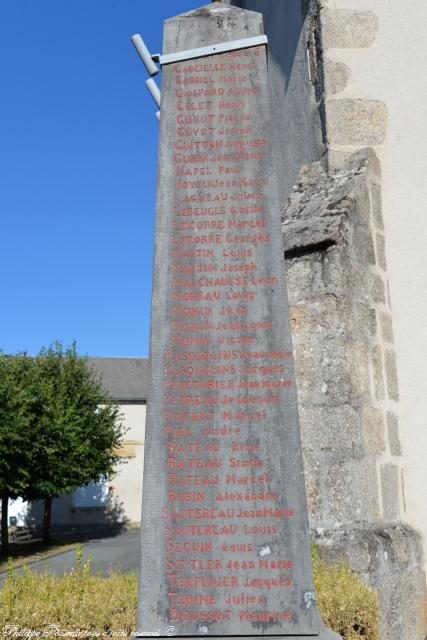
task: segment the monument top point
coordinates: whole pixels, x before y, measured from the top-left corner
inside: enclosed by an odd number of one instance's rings
[[[212,2],[196,9],[173,17],[165,21],[165,25],[163,49],[163,54],[170,54],[184,50],[205,46],[214,43],[220,43],[252,37],[264,34],[262,15],[256,12],[231,6],[220,2]]]
[[[259,16],[260,13],[223,3],[221,0],[212,0],[209,4],[204,5],[183,13],[174,16],[165,20],[166,23],[182,18],[193,17],[201,18],[206,17],[215,16],[219,12],[238,15],[243,14],[254,14]]]

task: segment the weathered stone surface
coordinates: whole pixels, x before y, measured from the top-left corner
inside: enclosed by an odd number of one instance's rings
[[[369,381],[368,349],[366,346],[356,342],[348,342],[347,345],[346,354],[347,370],[351,377],[351,388],[352,394],[358,397],[368,395],[370,386]]]
[[[328,94],[334,94],[342,92],[346,87],[350,78],[350,70],[348,66],[343,63],[326,58],[324,59],[324,75],[325,89]]]
[[[282,215],[282,229],[285,254],[292,256],[300,251],[316,247],[326,249],[328,245],[349,243],[349,230],[346,224],[349,220],[365,225],[369,220],[371,207],[368,187],[366,183],[367,165],[376,164],[377,158],[370,149],[365,149],[353,154],[344,168],[337,170],[328,177],[320,162],[302,168]]]
[[[317,295],[323,295],[331,291],[325,285],[323,278],[324,254],[317,254],[310,256],[302,256],[301,258],[288,260],[286,264],[288,277],[288,289],[290,300],[292,300],[292,304],[296,304],[301,300],[305,301],[310,298]]]
[[[321,457],[317,451],[304,449],[304,458],[305,478],[309,518],[310,526],[313,527],[323,520],[322,515],[324,504],[324,492],[322,484],[322,479],[323,471],[321,461]]]
[[[387,421],[388,441],[390,449],[391,454],[395,456],[400,456],[402,453],[401,445],[399,435],[398,417],[391,412],[387,412]]]
[[[366,180],[359,179],[358,182],[355,203],[357,210],[357,215],[364,227],[368,227],[370,236],[371,237],[370,242],[373,243],[372,235],[370,227],[371,223],[371,205],[370,190]],[[363,175],[366,178],[367,168],[364,168]],[[354,157],[353,157],[352,164],[354,163]]]
[[[327,494],[326,499],[328,520],[335,526],[341,526],[345,523],[365,522],[374,522],[379,519],[380,513],[375,460],[373,456],[365,456],[352,459],[347,457],[332,464],[327,472],[326,484]]]
[[[368,527],[334,531],[322,531],[318,530],[313,533],[313,541],[320,546],[321,551],[330,563],[338,563],[343,559],[369,584],[375,588],[378,593],[380,602],[380,637],[385,640],[423,640],[427,629],[426,612],[426,589],[425,576],[422,570],[422,548],[419,535],[409,527],[400,524]]]
[[[301,336],[307,333],[320,333],[327,338],[343,335],[346,327],[346,317],[352,310],[349,301],[345,300],[338,300],[335,296],[326,294],[326,295],[319,296],[304,304],[295,305],[290,308],[291,325],[294,332]]]
[[[366,577],[380,593],[383,637],[392,640],[420,640],[423,636],[413,630],[422,628],[423,581],[422,562],[416,554],[405,560],[401,552],[402,545],[416,549],[418,541],[408,529],[383,532],[368,530],[372,523],[381,521],[376,462],[377,453],[386,454],[382,404],[386,397],[382,346],[374,341],[379,337],[387,344],[392,344],[391,314],[375,307],[386,303],[385,283],[369,263],[369,255],[354,244],[353,226],[368,222],[372,203],[372,218],[377,228],[382,226],[380,186],[374,181],[370,201],[368,197],[370,179],[380,177],[379,169],[364,171],[369,156],[376,167],[375,158],[370,151],[360,153],[328,179],[316,168],[306,167],[299,179],[283,217],[289,223],[283,228],[291,232],[284,242],[287,249],[288,281],[294,321],[293,332],[296,349],[297,377],[310,523],[318,532],[322,527],[359,526],[358,530],[342,537],[332,537],[327,541],[330,557],[339,560],[344,555],[352,567]],[[372,365],[375,390],[370,393],[360,381],[361,367],[347,368],[342,343],[356,341],[372,348]],[[385,467],[380,480],[390,517],[398,503],[399,474]],[[395,416],[387,419],[388,444],[392,455],[400,455],[400,447]],[[318,245],[310,244],[310,224],[317,229]],[[359,447],[368,453],[357,458],[352,447]],[[336,213],[340,224],[323,224],[321,219],[334,220]],[[356,244],[364,240],[356,234]],[[350,382],[351,375],[360,382]],[[402,600],[399,581],[405,596]],[[362,494],[366,502],[359,502]]]
[[[381,452],[385,450],[385,446],[384,419],[381,411],[373,407],[364,407],[362,418],[363,424],[364,442],[367,450],[373,453]]]
[[[374,244],[370,228],[368,224],[359,224],[354,229],[352,237],[352,249],[357,255],[358,260],[365,265],[369,264],[374,265],[376,264]]]
[[[355,227],[369,223],[382,228],[380,176],[377,158],[370,149],[355,153],[339,170],[327,177],[319,165],[304,168],[283,214],[285,246],[296,361],[297,380],[310,524],[317,532],[328,530],[321,536],[330,559],[339,562],[343,557],[380,592],[383,640],[422,640],[425,579],[423,575],[419,542],[415,533],[406,527],[371,528],[381,521],[380,485],[387,500],[386,507],[391,517],[404,486],[396,469],[378,469],[378,454],[387,457],[383,417],[390,405],[385,392],[384,363],[387,346],[392,344],[391,316],[383,306],[386,302],[384,280],[359,245],[364,239],[353,231]],[[366,389],[363,357],[357,366],[350,366],[359,359],[352,354],[347,360],[345,345],[355,344],[370,349],[373,387]],[[396,416],[390,410],[387,419],[387,441],[391,455],[401,455]],[[316,245],[311,242],[310,227],[316,228]],[[348,530],[331,533],[330,529],[342,527]]]
[[[385,391],[383,373],[383,365],[382,350],[380,345],[375,345],[372,351],[372,360],[373,374],[375,389],[375,396],[377,400],[383,400],[385,397]]]
[[[372,209],[373,217],[375,223],[378,229],[384,230],[384,225],[382,207],[382,201],[381,186],[376,183],[372,183],[371,188]]]
[[[300,410],[300,417],[302,428],[302,439],[305,444],[304,450],[316,452],[344,452],[348,454],[360,451],[361,443],[360,416],[355,408],[348,404],[334,407],[314,406],[303,406]]]
[[[385,239],[383,235],[377,232],[376,237],[376,253],[378,264],[385,272],[387,268],[386,262],[385,243]]]
[[[321,16],[322,20],[322,42],[324,47],[329,48],[361,48],[371,46],[375,39],[378,27],[378,18],[374,13],[369,11],[363,12],[347,10],[333,9],[322,10]]]
[[[340,193],[342,185],[338,180],[331,185],[327,185],[326,176],[320,162],[302,169],[291,195],[286,210],[286,217],[282,217],[282,228],[285,252],[294,252],[299,249],[327,242],[333,243],[338,241],[340,237],[340,226],[342,222],[342,216],[347,214],[352,202],[350,198],[340,199]],[[320,202],[324,205],[319,207]]]
[[[392,344],[394,340],[393,333],[392,321],[392,317],[389,313],[385,312],[380,312],[380,318],[381,332],[384,342]]]
[[[370,333],[371,337],[375,337],[377,334],[377,324],[376,313],[375,309],[371,308],[369,310],[369,325]]]
[[[383,516],[385,520],[392,521],[397,520],[400,514],[399,505],[399,470],[397,466],[391,463],[389,463],[381,466],[381,480],[382,502]]]
[[[137,635],[222,638],[262,636],[311,637],[337,637],[324,632],[315,606],[302,457],[280,225],[277,177],[271,167],[274,152],[265,46],[261,46],[163,66],[154,280],[151,323],[149,404],[147,414],[142,525],[142,564]],[[213,3],[165,22],[164,54],[257,35],[262,31],[262,15]],[[200,101],[182,98],[182,86],[205,83],[208,76],[211,92]],[[203,134],[189,127],[183,134],[177,116],[185,112],[192,122],[205,113],[210,118]],[[216,176],[218,180],[237,172],[238,180],[212,186],[210,179],[195,185],[186,176]],[[259,208],[249,213],[258,224],[247,226],[247,208],[239,205],[256,199]],[[200,228],[197,224],[201,204],[212,200],[223,205],[207,209]],[[243,59],[249,70],[243,77],[234,72]],[[238,124],[251,123],[247,128],[223,126],[231,119]],[[235,276],[242,271],[248,274],[247,279]],[[202,135],[204,149],[196,146]]]
[[[384,282],[382,278],[379,274],[371,274],[371,296],[373,301],[377,303],[385,303],[386,300],[385,295],[385,289]]]
[[[398,382],[395,351],[391,350],[386,350],[385,355],[385,368],[387,384],[388,397],[394,400],[398,400],[399,398]]]
[[[325,342],[337,338],[344,337],[348,335],[357,336],[361,334],[360,330],[362,325],[365,326],[371,319],[369,307],[361,302],[356,308],[350,299],[344,296],[338,297],[330,293],[313,297],[309,301],[301,302],[291,306],[290,313],[292,329],[295,339],[300,340],[305,336],[320,334]]]
[[[297,375],[299,381],[298,390],[310,395],[310,401],[312,405],[318,405],[347,403],[360,396],[368,393],[369,385],[368,350],[363,345],[347,340],[319,340],[313,334],[308,341],[301,342],[295,339],[295,363]]]
[[[342,99],[330,99],[326,101],[325,107],[327,127],[327,139],[329,144],[334,145],[378,145],[384,142],[386,132],[387,114],[385,104],[379,101],[344,98]]]

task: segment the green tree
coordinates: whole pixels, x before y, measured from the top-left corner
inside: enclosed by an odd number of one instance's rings
[[[29,445],[37,411],[37,400],[33,387],[35,367],[34,360],[25,354],[19,354],[12,356],[0,352],[0,493],[2,510],[1,529],[1,555],[7,555],[8,547],[8,500],[22,495],[31,481],[31,454]]]
[[[113,476],[119,459],[117,451],[121,444],[124,432],[118,406],[109,398],[92,369],[88,368],[84,358],[77,356],[75,345],[65,349],[59,342],[41,351],[35,360],[35,391],[39,404],[37,419],[33,421],[31,452],[31,481],[21,495],[28,500],[44,499],[43,539],[49,539],[52,499],[69,493],[79,487]]]
[[[52,499],[70,493],[78,487],[113,476],[119,458],[117,451],[121,444],[124,432],[118,406],[108,397],[100,381],[82,358],[77,355],[75,345],[65,349],[59,342],[50,347],[42,349],[34,359],[22,353],[16,356],[0,355],[0,493],[2,501],[2,525],[1,532],[2,554],[6,555],[8,546],[8,499],[20,496],[28,500],[44,499],[43,538],[49,538]]]

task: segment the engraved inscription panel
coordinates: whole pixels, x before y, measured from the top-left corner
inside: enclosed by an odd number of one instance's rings
[[[266,49],[261,46],[169,65],[164,71],[156,258],[152,323],[152,395],[148,416],[144,493],[142,586],[143,632],[172,628],[176,636],[269,635],[313,633],[314,617],[304,595],[311,586],[303,478],[298,428],[291,342],[289,332],[273,151],[266,72]]]

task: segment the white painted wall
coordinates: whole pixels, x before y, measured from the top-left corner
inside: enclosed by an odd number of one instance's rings
[[[427,503],[426,492],[427,470],[427,71],[427,39],[423,30],[427,19],[427,3],[423,0],[331,0],[327,5],[332,9],[371,10],[378,16],[379,28],[374,44],[370,48],[329,50],[328,56],[347,64],[351,70],[350,84],[340,96],[380,100],[385,103],[388,113],[387,137],[384,145],[376,149],[381,161],[383,176],[383,199],[388,271],[398,365],[400,393],[400,432],[404,457],[404,477],[407,521],[423,535],[425,551],[427,548]]]
[[[124,417],[125,424],[128,429],[124,439],[126,445],[135,451],[137,457],[128,459],[126,463],[119,465],[117,475],[111,480],[110,485],[114,490],[114,495],[117,499],[118,503],[122,505],[126,516],[131,522],[136,523],[141,521],[142,490],[143,478],[144,445],[146,413],[146,405],[140,404],[136,405],[121,405],[121,411]]]
[[[136,455],[120,462],[117,468],[117,473],[108,483],[108,509],[97,509],[79,508],[79,500],[74,499],[76,494],[70,494],[53,500],[52,519],[52,525],[69,526],[75,526],[104,524],[111,521],[121,521],[125,519],[131,523],[140,524],[141,518],[145,426],[146,416],[146,404],[121,404],[120,408],[127,431],[124,438],[124,449]],[[41,522],[43,505],[41,501],[32,502],[29,512],[29,523]],[[115,506],[115,511],[111,513],[111,506]],[[103,507],[100,501],[98,506]]]

